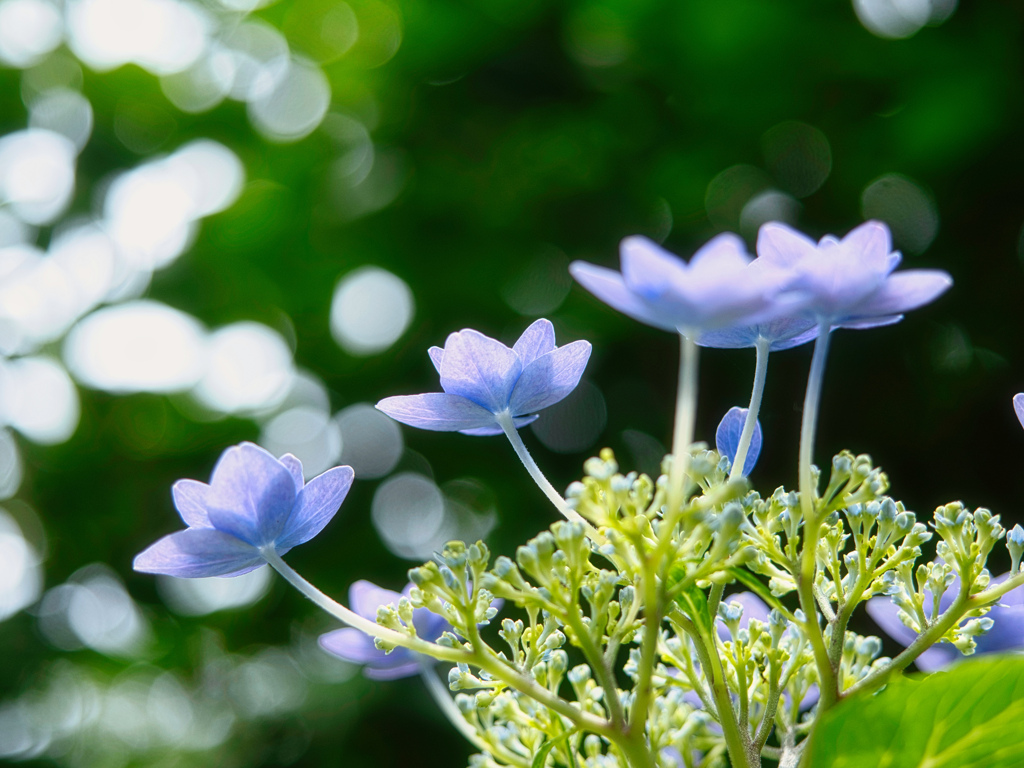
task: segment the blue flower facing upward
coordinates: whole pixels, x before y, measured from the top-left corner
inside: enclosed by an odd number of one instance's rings
[[[342,628],[322,635],[319,639],[320,646],[333,655],[345,661],[363,666],[363,672],[366,677],[377,680],[391,680],[413,675],[434,664],[433,659],[400,647],[388,652],[377,648],[372,637],[359,630],[351,628]],[[361,580],[352,584],[349,591],[349,605],[354,612],[372,621],[376,620],[378,607],[397,603],[403,597],[408,597],[413,585],[409,583],[401,594],[380,587],[368,581]],[[425,608],[418,608],[413,611],[413,621],[418,637],[431,642],[435,641],[446,631],[452,631],[450,624],[441,617]]]
[[[720,422],[716,432],[716,447],[719,454],[728,457],[731,464],[735,460],[741,436],[748,413],[748,408],[731,407]],[[745,476],[751,472],[756,464],[762,445],[762,431],[759,421],[755,421],[754,429],[746,455],[741,473]]]
[[[350,489],[355,474],[349,466],[334,467],[305,484],[300,461],[290,453],[278,458],[253,443],[243,443],[225,450],[215,467],[209,485],[193,480],[179,480],[172,488],[174,503],[187,528],[162,538],[137,556],[132,564],[136,571],[190,578],[241,575],[266,563],[265,553],[272,551],[280,555],[316,536],[333,517]]]
[[[467,329],[448,335],[444,348],[432,347],[428,352],[439,375],[443,392],[384,398],[376,407],[401,423],[433,431],[456,431],[472,435],[490,435],[502,433],[501,419],[511,419],[515,427],[524,426],[537,418],[536,412],[563,400],[577,385],[591,353],[591,345],[585,341],[578,341],[556,348],[553,325],[547,320],[542,318],[531,324],[511,348],[475,330]]]

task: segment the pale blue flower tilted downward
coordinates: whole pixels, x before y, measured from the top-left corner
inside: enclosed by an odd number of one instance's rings
[[[717,236],[700,248],[688,263],[644,237],[634,236],[625,238],[620,246],[621,272],[578,261],[569,266],[573,277],[600,300],[640,322],[666,330],[694,334],[698,339],[706,332],[767,321],[783,313],[789,307],[791,296],[785,292],[790,273],[771,264],[757,264],[747,252],[742,240],[736,235],[726,233]]]
[[[348,662],[362,665],[365,677],[377,680],[391,680],[415,674],[434,663],[434,659],[400,647],[389,652],[376,648],[373,638],[357,629],[342,628],[320,636],[319,643],[326,651]],[[397,604],[402,597],[408,597],[412,584],[407,585],[401,594],[380,587],[368,581],[360,580],[351,585],[349,593],[349,604],[354,612],[372,621],[376,620],[378,608],[391,604]],[[445,631],[452,631],[450,624],[441,617],[425,608],[418,608],[413,611],[413,621],[418,638],[434,643]]]
[[[716,448],[719,454],[728,457],[732,463],[735,459],[744,425],[748,414],[748,408],[732,407],[726,414],[720,422],[716,432]],[[762,445],[762,431],[759,421],[756,420],[742,471],[743,476],[749,475],[756,464]]]
[[[243,443],[225,450],[216,465],[209,485],[195,480],[179,480],[172,489],[175,506],[188,528],[160,539],[136,557],[133,564],[134,570],[188,578],[239,575],[265,564],[265,551],[281,555],[316,536],[333,517],[350,489],[355,474],[349,466],[334,467],[305,484],[300,461],[290,454],[277,458],[255,444]]]
[[[503,430],[498,419],[511,418],[517,428],[536,419],[535,413],[564,399],[577,385],[591,353],[591,345],[585,341],[578,341],[556,348],[553,325],[547,320],[541,319],[530,325],[511,348],[474,330],[467,329],[448,335],[444,348],[432,347],[428,352],[439,375],[443,392],[384,398],[376,407],[401,423],[433,431],[457,431],[474,435],[500,434]]]

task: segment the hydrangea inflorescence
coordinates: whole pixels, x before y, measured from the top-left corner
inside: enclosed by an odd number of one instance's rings
[[[159,541],[135,560],[137,569],[183,576],[232,575],[267,562],[312,600],[348,626],[323,636],[323,647],[381,680],[419,672],[440,707],[477,750],[473,768],[572,766],[576,768],[662,768],[666,765],[751,768],[767,757],[795,767],[819,716],[856,691],[876,691],[915,662],[926,669],[968,653],[1020,645],[1020,586],[1023,582],[1024,528],[1005,532],[996,514],[954,503],[936,509],[929,527],[888,494],[889,479],[867,456],[842,452],[822,471],[813,465],[813,443],[828,344],[835,329],[886,325],[943,294],[952,280],[936,269],[895,271],[900,261],[884,224],[869,221],[844,236],[812,240],[783,224],[766,224],[759,233],[755,259],[736,235],[720,234],[685,262],[642,237],[622,241],[621,272],[577,262],[570,271],[595,296],[630,317],[680,336],[681,362],[673,449],[659,478],[621,470],[610,449],[584,462],[585,477],[558,494],[530,455],[517,431],[577,386],[591,351],[585,340],[556,347],[552,323],[538,319],[511,347],[471,329],[457,332],[429,351],[444,392],[384,398],[377,407],[411,427],[479,435],[505,433],[526,469],[564,517],[515,551],[493,559],[485,543],[449,542],[435,559],[409,572],[410,583],[401,595],[363,581],[351,585],[351,611],[324,595],[286,565],[279,555],[317,533],[338,507],[353,478],[350,468],[335,468],[304,486],[296,460],[278,459],[247,443],[227,451],[208,486],[184,480],[173,491],[188,529]],[[766,443],[756,416],[766,380],[768,354],[815,340],[802,419],[796,489],[758,495],[747,478]],[[715,452],[694,441],[698,345],[756,349],[751,406],[729,410],[718,427]],[[865,602],[880,626],[907,647],[894,658],[881,657],[882,641],[849,631],[853,611]],[[992,580],[986,559],[1002,539],[1011,557],[1011,572]],[[501,599],[521,613],[501,618],[496,638],[481,630],[497,617]],[[445,689],[427,657],[450,663]],[[1024,426],[1023,393],[1013,400]],[[924,558],[923,548],[935,540],[935,558]]]

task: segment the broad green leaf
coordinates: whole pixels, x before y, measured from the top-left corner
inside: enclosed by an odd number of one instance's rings
[[[824,715],[814,730],[803,765],[819,768],[1020,768],[1024,761],[1024,657],[992,657],[960,663],[948,671],[925,676],[913,675],[895,681],[879,693],[853,696]]]
[[[691,583],[682,589],[679,594],[675,597],[675,601],[680,608],[695,624],[704,636],[709,636],[713,628],[713,619],[710,615],[707,605],[707,595],[700,589]],[[670,589],[682,580],[682,571],[673,570],[670,574],[669,581]]]

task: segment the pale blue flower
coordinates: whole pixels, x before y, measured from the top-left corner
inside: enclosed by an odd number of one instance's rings
[[[746,326],[768,321],[783,314],[798,297],[785,292],[790,276],[787,270],[778,268],[773,264],[757,264],[747,252],[742,240],[734,234],[726,233],[717,236],[699,249],[688,263],[644,237],[636,236],[625,238],[620,246],[621,272],[578,261],[570,265],[570,272],[580,284],[602,301],[636,320],[665,330],[683,332],[700,338],[704,333],[732,327]]]
[[[975,635],[976,653],[980,654],[1021,650],[1024,646],[1024,590],[1017,588],[1005,594],[986,616],[995,623],[987,633]],[[898,619],[900,610],[888,597],[874,596],[866,604],[868,614],[885,633],[904,646],[909,646],[919,635]],[[939,670],[964,657],[954,646],[946,642],[940,642],[925,651],[914,661],[918,668],[927,672]],[[960,590],[960,580],[955,578],[940,598],[939,612],[945,612],[953,602]],[[994,586],[1006,580],[1011,574],[1005,573],[991,580],[990,584]],[[926,605],[931,605],[931,592],[926,590]]]
[[[759,232],[757,246],[758,260],[780,269],[791,270],[795,276],[789,288],[804,294],[806,300],[801,313],[833,328],[869,328],[898,322],[906,311],[920,307],[934,300],[953,284],[950,275],[942,270],[916,269],[894,272],[901,259],[900,252],[893,252],[889,228],[883,223],[869,220],[840,239],[828,234],[817,243],[785,224],[774,222],[763,225]]]
[[[735,459],[742,431],[748,414],[748,408],[732,407],[724,416],[718,426],[716,433],[716,447],[719,454],[728,457],[732,463]],[[744,462],[742,473],[745,477],[750,473],[756,464],[762,445],[762,431],[759,421],[755,420],[754,429]]]
[[[553,325],[547,320],[541,319],[531,324],[511,348],[470,328],[450,334],[444,348],[432,347],[429,351],[430,358],[438,371],[443,392],[384,398],[376,407],[398,421],[411,426],[437,431],[457,431],[474,435],[498,434],[503,431],[498,417],[512,417],[517,428],[537,419],[535,413],[564,399],[577,385],[591,353],[591,345],[585,341],[578,341],[556,348]]]
[[[1024,393],[1019,393],[1013,397],[1013,406],[1018,419],[1024,428]]]
[[[190,578],[238,575],[252,570],[266,563],[264,553],[270,551],[280,555],[316,536],[333,517],[350,489],[354,474],[350,466],[335,467],[304,484],[301,462],[290,454],[277,458],[255,444],[243,443],[225,450],[215,467],[209,485],[195,480],[179,480],[172,488],[175,506],[188,528],[160,539],[136,557],[133,566],[136,571]]]
[[[435,663],[430,657],[399,647],[389,652],[377,648],[372,637],[359,630],[351,628],[342,628],[320,636],[319,644],[331,654],[348,662],[363,666],[363,672],[366,677],[377,680],[391,680],[416,674]],[[380,587],[368,581],[361,580],[352,584],[349,591],[349,606],[354,612],[374,622],[379,607],[397,604],[402,597],[408,597],[413,585],[409,583],[401,594]],[[413,610],[413,622],[419,638],[434,643],[445,631],[452,631],[450,624],[441,617],[425,608],[418,608]]]

